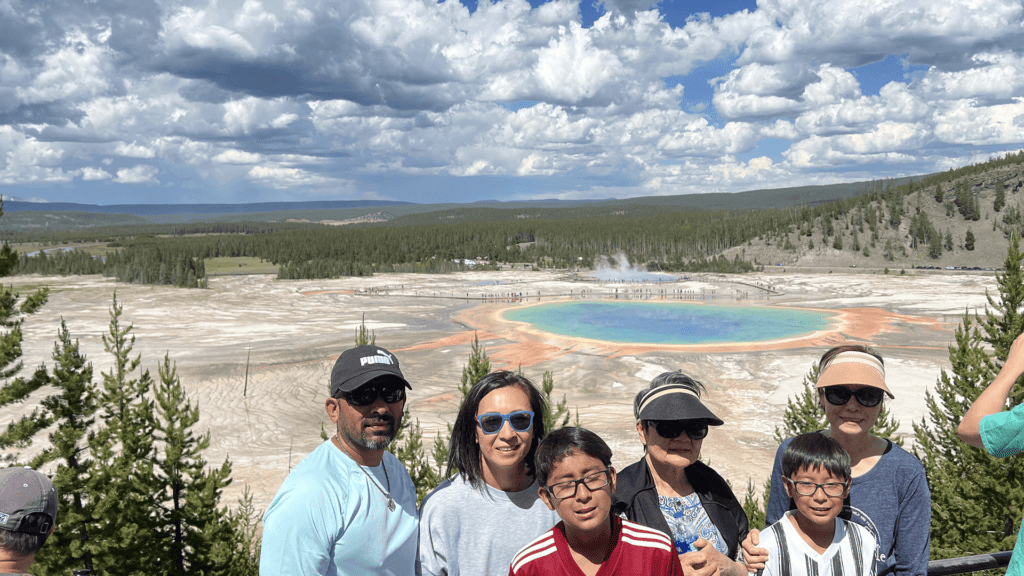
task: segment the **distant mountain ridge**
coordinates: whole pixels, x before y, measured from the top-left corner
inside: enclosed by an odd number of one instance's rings
[[[5,200],[2,207],[5,212],[78,212],[112,214],[128,214],[138,216],[152,216],[186,214],[241,214],[288,210],[319,210],[386,206],[415,205],[413,202],[373,200],[338,201],[269,202],[236,204],[137,204],[101,205],[55,202],[42,203]]]

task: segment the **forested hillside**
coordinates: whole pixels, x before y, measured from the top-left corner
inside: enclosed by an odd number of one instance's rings
[[[950,171],[897,187],[878,186],[869,194],[835,202],[804,212],[801,219],[726,251],[727,256],[744,258],[764,264],[803,267],[853,266],[916,268],[994,268],[1000,266],[1012,230],[1021,230],[1024,205],[1024,155],[1023,151],[995,161]]]
[[[102,273],[122,281],[204,287],[204,259],[215,257],[255,257],[276,264],[280,278],[322,278],[385,272],[444,272],[461,269],[468,258],[486,265],[501,262],[529,262],[541,266],[572,269],[589,267],[601,256],[624,254],[633,262],[668,271],[744,271],[767,265],[827,266],[997,266],[1011,230],[1022,225],[1024,170],[1024,151],[996,160],[949,171],[899,185],[891,181],[871,183],[864,194],[813,206],[747,210],[700,210],[671,203],[620,202],[613,211],[599,203],[556,208],[522,207],[507,209],[467,206],[394,218],[387,222],[335,227],[301,223],[185,224],[101,229],[47,236],[64,244],[74,241],[104,241],[108,248],[104,259],[77,250],[21,257],[14,273],[73,274]]]

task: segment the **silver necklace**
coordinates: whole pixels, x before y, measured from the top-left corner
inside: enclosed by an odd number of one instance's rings
[[[354,459],[341,442],[337,434],[333,437],[337,444],[343,451],[346,455],[350,457],[357,466],[367,477],[372,485],[378,489],[383,494],[387,500],[387,506],[388,510],[393,512],[396,508],[396,504],[390,495],[390,483],[386,467],[383,462],[381,463],[387,485],[387,490],[380,486],[378,482]]]

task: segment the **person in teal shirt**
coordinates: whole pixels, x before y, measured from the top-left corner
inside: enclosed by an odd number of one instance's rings
[[[325,400],[325,409],[337,432],[300,462],[286,478],[264,515],[260,574],[298,576],[408,576],[414,574],[418,539],[418,517],[415,486],[401,460],[385,450],[400,429],[408,385],[393,354],[378,346],[360,346],[342,352],[331,375],[331,397]]]
[[[1015,382],[1024,374],[1024,333],[1014,340],[1005,363],[993,382],[984,390],[967,412],[958,428],[958,434],[965,443],[985,450],[994,457],[1005,457],[1024,452],[1024,404],[1018,405],[1008,411],[1004,410],[1007,400]],[[1024,576],[1024,544],[1022,540],[1023,530],[1019,530],[1018,536],[1007,572],[1007,576]]]

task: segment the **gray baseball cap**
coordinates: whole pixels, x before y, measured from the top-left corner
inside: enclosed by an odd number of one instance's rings
[[[52,482],[46,476],[27,467],[14,467],[0,470],[0,529],[33,534],[48,534],[55,524],[58,511],[58,494]],[[48,521],[38,522],[23,522],[30,514],[44,514],[48,516]]]

